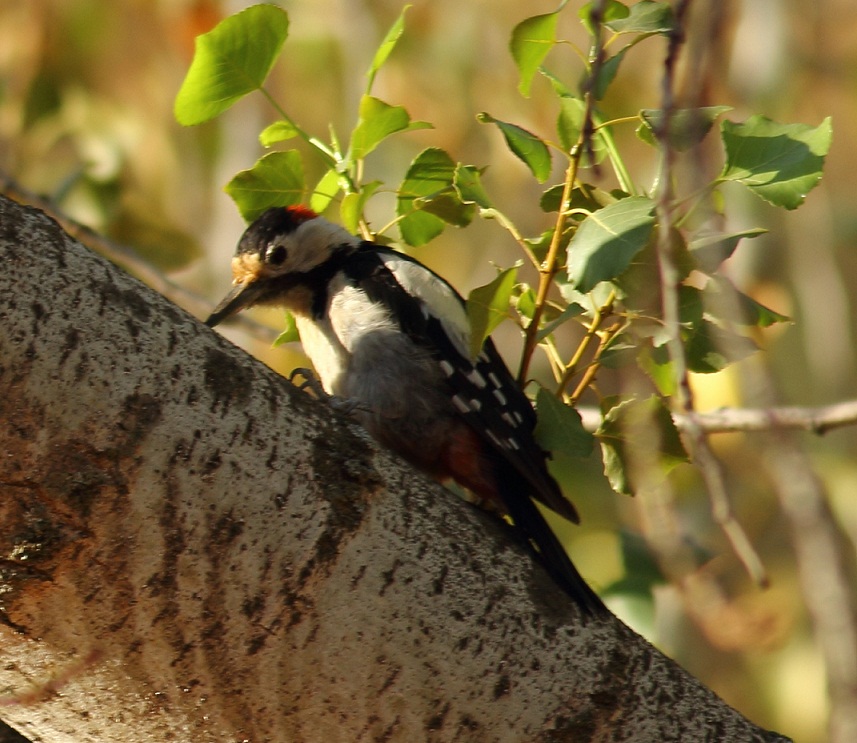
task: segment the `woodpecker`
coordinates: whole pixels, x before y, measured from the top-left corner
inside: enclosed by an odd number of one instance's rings
[[[244,231],[232,260],[233,288],[205,321],[210,328],[242,309],[255,305],[277,306],[294,315],[303,346],[326,393],[352,401],[355,416],[375,439],[439,481],[453,480],[470,491],[488,508],[509,516],[536,551],[553,579],[590,615],[607,611],[596,593],[586,584],[537,507],[533,498],[577,524],[578,514],[547,470],[546,453],[534,442],[535,411],[488,338],[476,358],[470,356],[470,327],[462,297],[442,278],[412,257],[354,236],[305,207],[269,208]]]

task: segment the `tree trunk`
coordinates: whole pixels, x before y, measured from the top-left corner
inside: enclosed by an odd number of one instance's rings
[[[555,586],[503,523],[474,509],[385,453],[363,433],[173,305],[67,237],[45,215],[0,198],[0,603],[0,715],[24,734],[39,741],[289,741],[335,743],[339,741],[785,741],[754,726],[614,618],[587,620]]]

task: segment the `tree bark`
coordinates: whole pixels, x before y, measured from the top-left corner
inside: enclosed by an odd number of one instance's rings
[[[377,448],[359,428],[313,400],[179,309],[71,239],[41,213],[0,198],[0,706],[0,716],[30,738],[46,741],[319,741],[786,741],[754,726],[616,619],[586,619],[555,586],[503,522],[470,507]]]

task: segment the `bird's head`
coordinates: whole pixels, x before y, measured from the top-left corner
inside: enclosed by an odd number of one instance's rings
[[[310,300],[312,275],[319,267],[324,265],[337,250],[353,248],[358,241],[344,230],[321,217],[308,208],[297,206],[270,208],[250,224],[240,239],[232,261],[233,287],[205,321],[210,328],[239,311],[258,304],[279,305],[291,310],[300,312],[304,304]]]

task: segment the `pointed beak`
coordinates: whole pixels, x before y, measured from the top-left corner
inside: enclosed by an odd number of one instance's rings
[[[250,306],[255,302],[262,292],[262,288],[257,281],[248,281],[234,285],[232,289],[216,307],[204,323],[208,326],[213,328],[225,319]]]

